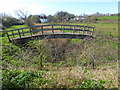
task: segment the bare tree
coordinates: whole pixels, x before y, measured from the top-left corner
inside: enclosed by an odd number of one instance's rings
[[[27,20],[29,15],[30,15],[28,11],[24,9],[18,9],[20,10],[15,10],[15,14],[17,15],[19,19],[23,21],[25,24]]]

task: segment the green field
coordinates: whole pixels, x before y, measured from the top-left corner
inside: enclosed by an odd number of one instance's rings
[[[118,20],[118,16],[100,16],[99,18],[98,16],[98,20]]]
[[[99,24],[91,23],[80,23],[82,24],[73,23],[75,24],[71,23],[73,25],[82,25],[95,27],[95,31],[96,33],[100,33],[104,35],[111,36],[118,37],[118,24],[101,24],[97,23]]]
[[[21,28],[28,27],[25,25],[14,25],[16,26],[12,26],[6,29],[7,30],[11,30]]]

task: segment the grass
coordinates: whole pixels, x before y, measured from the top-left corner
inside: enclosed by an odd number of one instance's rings
[[[65,66],[50,68],[50,67],[49,65],[49,70],[46,75],[45,78],[49,80],[54,79],[50,77],[52,76],[50,75],[54,74],[55,75],[54,80],[54,85],[56,80],[58,82],[56,86],[60,87],[62,86],[66,86],[70,88],[76,87],[75,86],[75,85],[79,86],[82,82],[82,81],[91,79],[92,80],[96,80],[100,81],[101,80],[105,80],[106,82],[104,86],[105,88],[109,88],[107,87],[112,88],[117,87],[118,83],[117,78],[118,77],[117,72],[117,67],[115,67],[116,65],[114,64],[114,68],[109,67],[111,68],[109,68],[106,66],[99,69],[99,68],[93,70],[91,69],[82,68],[82,67],[75,65],[77,66],[69,67],[65,67]]]
[[[85,40],[79,39],[70,39],[70,43],[79,43]]]
[[[100,16],[99,18],[98,16],[98,20],[118,20],[118,16]]]
[[[11,30],[16,29],[27,27],[26,25],[15,25],[17,26],[12,26],[6,29],[6,31],[7,31]],[[18,35],[14,35],[14,36],[10,36],[10,38],[13,39],[11,38],[21,37]],[[13,32],[14,33],[18,33],[21,32],[20,33],[23,31],[21,30],[20,29],[19,32],[18,31],[19,30],[16,30],[14,31]],[[29,29],[23,29],[24,32],[27,31],[31,30]],[[25,33],[24,35],[30,35],[30,33]],[[7,33],[10,35],[13,33],[12,32],[9,32]],[[22,33],[21,36],[23,36],[23,35]]]
[[[6,29],[6,31],[15,29],[27,27],[26,25],[14,25],[16,26],[12,26]]]
[[[13,31],[14,34],[17,34],[13,36],[13,35],[8,37],[10,37],[10,39],[16,38],[16,37],[20,37],[18,33],[20,32],[20,33],[22,33],[22,32],[27,32],[27,31],[30,31],[30,29],[28,28],[27,29],[23,29],[23,31],[22,31],[22,29],[19,30],[19,32],[18,32],[18,30]],[[14,30],[14,29],[25,28],[25,27],[28,27],[26,25],[16,25],[16,26],[12,26],[8,28],[5,31]],[[28,33],[20,34],[21,36],[30,36],[31,34],[29,32]],[[9,42],[7,41],[7,36],[5,35],[5,37],[3,37],[3,42]],[[9,35],[11,35],[12,34],[12,31],[11,32],[8,32]]]
[[[71,54],[66,57],[67,61],[63,62],[62,61],[58,63],[51,63],[47,60],[45,55],[41,53],[42,57],[43,55],[43,60],[46,59],[46,60],[43,64],[43,70],[44,74],[42,79],[38,78],[35,78],[35,79],[31,85],[31,86],[39,88],[77,88],[81,86],[82,85],[88,87],[91,85],[94,86],[94,81],[90,81],[95,79],[95,86],[97,82],[98,87],[102,83],[98,82],[102,80],[105,81],[104,87],[107,88],[116,88],[118,83],[118,75],[117,70],[118,68],[117,59],[118,41],[117,43],[118,32],[118,28],[117,24],[111,24],[91,23],[71,23],[74,25],[78,24],[79,25],[93,26],[96,27],[95,33],[96,35],[95,39],[93,41],[91,40],[71,39],[69,41],[69,45],[74,46],[68,48],[68,52]],[[26,52],[19,50],[23,53],[18,52],[18,54],[16,54],[18,50],[14,50],[14,52],[12,48],[7,49],[7,45],[4,49],[7,54],[6,56],[5,54],[6,59],[4,59],[8,62],[9,61],[8,65],[12,70],[13,69],[16,68],[21,71],[21,70],[34,71],[39,71],[38,66],[38,65],[35,61],[39,62],[39,57],[34,53],[33,53],[29,50]],[[55,46],[57,47],[52,47],[53,51],[50,52],[54,52],[58,49],[58,53],[61,49],[65,50],[62,48],[66,48],[65,44],[65,40],[63,44],[61,39],[61,41],[54,40],[51,45],[57,45]],[[11,43],[10,45],[8,41],[7,43],[7,37],[5,36],[6,37],[2,37],[4,44],[8,43],[10,47],[20,49]],[[94,58],[98,64],[94,70],[89,64],[92,63],[88,61],[92,60],[92,62]],[[20,25],[22,26],[13,26],[7,29],[8,30],[15,29],[23,27],[25,27],[25,25]],[[14,57],[9,55],[10,53],[10,55],[14,54],[15,53]],[[21,63],[21,67],[13,66],[16,65],[20,66],[20,65]],[[48,43],[47,47],[51,44],[49,43]],[[24,66],[25,65],[28,67],[23,68]],[[81,49],[76,46],[82,47]],[[19,81],[24,79],[20,78]],[[94,56],[90,56],[91,53]],[[11,57],[14,60],[10,60]],[[38,48],[42,48],[41,46]],[[77,60],[77,63],[73,63],[76,62]],[[15,68],[12,68],[10,67],[14,67]],[[46,51],[49,52],[49,50]],[[35,56],[34,57],[34,58],[31,57]],[[78,55],[73,55],[76,54]],[[29,73],[28,76],[29,78]]]
[[[75,23],[73,24],[72,22],[72,25],[82,25],[95,27],[95,32],[100,33],[107,36],[111,36],[118,37],[118,24],[108,24],[94,23],[83,23],[79,24]]]

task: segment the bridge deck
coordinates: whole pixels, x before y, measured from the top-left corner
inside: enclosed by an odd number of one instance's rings
[[[37,34],[26,36],[21,36],[21,38],[19,37],[13,38],[12,40],[18,39],[27,38],[37,37],[38,35],[38,37],[41,36],[47,35],[45,36],[54,35],[74,35],[79,36],[77,35],[82,35],[84,34],[77,33],[73,33],[67,32],[63,34],[64,33],[55,32],[54,34],[52,33],[47,33],[41,34]],[[84,35],[91,36],[92,36],[92,34],[87,33]]]

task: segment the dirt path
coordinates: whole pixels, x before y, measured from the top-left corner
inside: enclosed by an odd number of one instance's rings
[[[50,39],[46,41],[53,43],[57,42],[66,43],[67,39]],[[44,31],[43,33],[52,33],[52,31]],[[55,30],[57,31],[53,31],[56,33],[61,32],[60,30]],[[41,24],[34,24],[37,25],[48,25],[43,23]],[[51,26],[47,26],[44,28],[53,28]],[[41,34],[42,32],[37,32]]]
[[[52,31],[45,31],[43,33],[54,33]],[[59,30],[54,31],[55,33],[62,32]],[[43,23],[43,24],[35,24],[35,25],[48,25]],[[47,26],[45,28],[53,28],[51,26]],[[41,34],[42,32],[39,32]],[[40,28],[40,29],[42,29]],[[39,29],[39,28],[38,28]],[[44,29],[44,28],[43,28]]]

